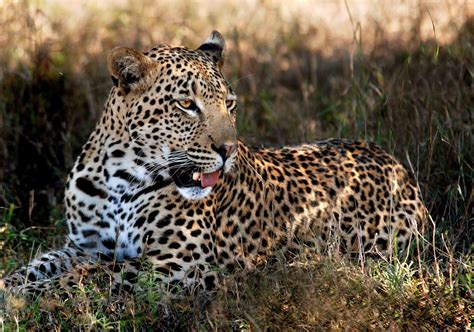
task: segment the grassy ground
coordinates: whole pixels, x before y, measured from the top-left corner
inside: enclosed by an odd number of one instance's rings
[[[144,49],[160,41],[196,46],[215,28],[225,35],[228,47],[225,73],[240,97],[239,133],[244,140],[253,145],[279,145],[332,137],[358,138],[374,141],[393,153],[416,173],[433,222],[427,240],[421,244],[422,254],[412,264],[396,261],[354,262],[342,257],[321,257],[313,252],[299,256],[290,263],[279,256],[248,276],[228,276],[224,287],[213,294],[175,300],[160,297],[159,292],[148,291],[111,299],[105,290],[79,289],[73,298],[66,300],[53,296],[30,303],[10,298],[0,318],[0,327],[7,329],[67,329],[78,324],[85,329],[142,329],[147,326],[164,329],[306,330],[323,329],[472,329],[473,298],[472,261],[474,230],[473,224],[474,88],[474,10],[470,4],[407,2],[396,5],[362,2],[298,2],[283,6],[283,2],[216,2],[211,6],[202,2],[148,1],[135,2],[123,0],[116,2],[71,2],[68,6],[60,2],[4,2],[0,7],[0,181],[0,274],[8,272],[41,250],[59,246],[63,239],[62,199],[65,176],[95,123],[111,85],[105,66],[106,53],[116,45],[125,45]],[[149,287],[153,280],[142,280]]]
[[[184,296],[179,299],[170,299],[159,295],[156,285],[148,279],[140,281],[146,290],[133,295],[110,297],[106,288],[99,291],[97,287],[78,288],[67,300],[54,296],[39,299],[27,305],[20,299],[11,299],[7,302],[8,314],[6,322],[7,329],[18,326],[25,329],[66,330],[73,326],[81,326],[84,330],[109,329],[134,330],[278,330],[401,330],[463,329],[469,326],[473,307],[468,297],[457,284],[453,285],[446,279],[432,280],[428,273],[422,278],[415,276],[416,270],[408,264],[371,262],[363,269],[350,262],[309,255],[298,259],[289,265],[276,259],[248,276],[234,275],[226,279],[223,288],[214,293],[194,297]]]

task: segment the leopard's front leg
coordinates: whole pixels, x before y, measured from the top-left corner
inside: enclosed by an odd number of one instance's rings
[[[74,266],[94,259],[72,244],[66,244],[63,249],[48,252],[33,260],[25,266],[17,270],[10,275],[0,280],[0,289],[15,292],[15,290],[22,288],[29,284],[32,284],[53,279],[62,274],[72,270]]]

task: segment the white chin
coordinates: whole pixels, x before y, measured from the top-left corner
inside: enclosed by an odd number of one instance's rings
[[[199,200],[204,198],[211,193],[212,189],[212,187],[200,188],[202,187],[177,187],[178,192],[185,198],[189,200]]]

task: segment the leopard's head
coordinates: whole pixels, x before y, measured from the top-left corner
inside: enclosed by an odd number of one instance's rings
[[[223,173],[231,171],[236,155],[237,144],[235,123],[236,109],[236,97],[221,73],[225,41],[219,32],[214,31],[204,43],[196,49],[177,47],[162,44],[144,53],[129,48],[119,47],[112,50],[108,60],[108,67],[115,85],[116,101],[122,109],[121,113],[132,144],[141,150],[149,170],[172,178],[180,193],[188,199],[199,199],[208,195]]]

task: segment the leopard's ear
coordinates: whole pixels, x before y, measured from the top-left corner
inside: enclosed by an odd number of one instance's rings
[[[222,35],[217,31],[213,31],[211,34],[198,49],[199,50],[204,52],[211,56],[214,61],[220,68],[223,66],[224,60],[225,41]]]
[[[112,77],[114,84],[122,90],[126,94],[135,89],[141,86],[145,79],[152,64],[151,60],[143,54],[134,49],[123,47],[115,47],[110,53],[107,60],[108,65],[108,69]]]

